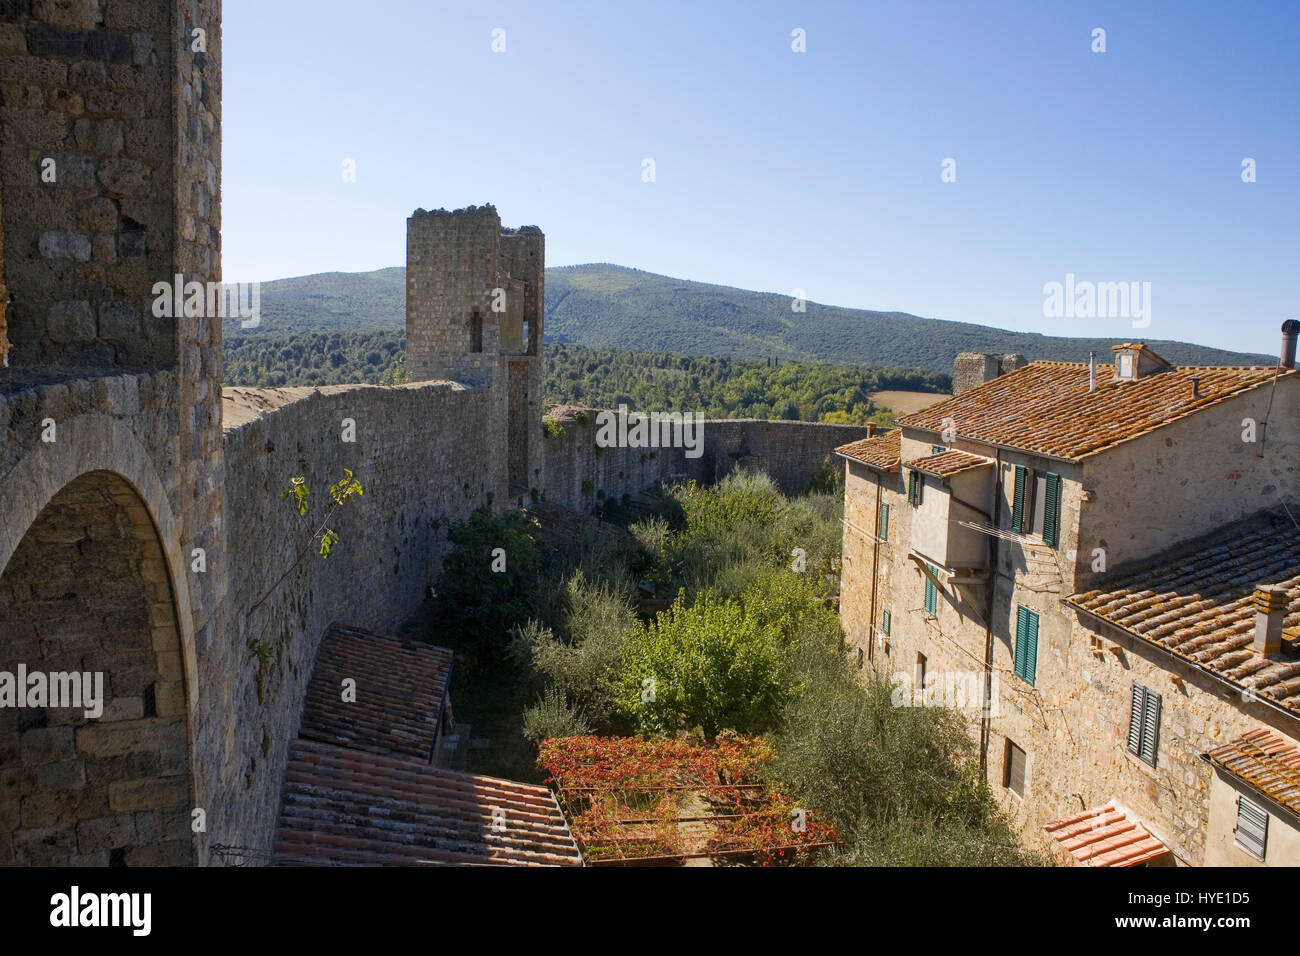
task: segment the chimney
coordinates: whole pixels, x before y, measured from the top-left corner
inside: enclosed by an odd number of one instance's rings
[[[1256,611],[1256,622],[1253,649],[1268,658],[1280,653],[1283,622],[1288,609],[1287,591],[1280,586],[1258,585],[1255,590],[1253,600]]]
[[[1089,363],[1089,381],[1088,388],[1089,392],[1094,392],[1096,388],[1096,368],[1095,351],[1091,351]]]
[[[866,425],[868,438],[875,437],[877,433],[877,427],[876,423],[868,422]]]
[[[1292,318],[1284,322],[1281,327],[1283,335],[1279,365],[1283,368],[1296,368],[1297,336],[1300,332],[1300,321]]]
[[[1197,399],[1201,397],[1200,388],[1201,376],[1196,374],[1190,375],[1190,380],[1192,387],[1191,399]]]

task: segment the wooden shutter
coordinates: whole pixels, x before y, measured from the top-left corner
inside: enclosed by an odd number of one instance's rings
[[[1023,530],[1027,471],[1025,467],[1017,465],[1014,469],[1015,473],[1013,501],[1012,531],[1018,533]]]
[[[932,454],[939,454],[947,451],[946,447],[942,445],[932,445]]]
[[[1004,785],[1018,795],[1023,797],[1025,790],[1025,755],[1024,751],[1008,739],[1006,749],[1004,779]]]
[[[888,534],[890,511],[890,506],[882,503],[880,513],[877,535],[880,540],[884,541],[888,541]]]
[[[1133,755],[1140,755],[1141,741],[1142,718],[1145,698],[1144,687],[1133,681],[1131,695],[1131,709],[1127,748]]]
[[[1264,809],[1243,797],[1239,797],[1237,826],[1234,832],[1237,844],[1260,860],[1265,859],[1268,823],[1268,814]]]
[[[1014,650],[1014,673],[1032,685],[1035,681],[1039,615],[1022,606],[1017,607],[1016,640]]]
[[[882,613],[882,630],[885,636],[889,636],[891,632],[892,616],[890,610],[886,609]]]
[[[1156,766],[1157,760],[1159,732],[1159,723],[1161,708],[1161,697],[1148,688],[1144,688],[1145,699],[1143,709],[1142,732],[1139,757],[1152,766]]]
[[[1061,478],[1058,474],[1046,473],[1043,525],[1043,541],[1054,548],[1059,542],[1059,530],[1061,495]]]
[[[931,616],[936,616],[937,610],[937,590],[931,578],[926,575],[925,582],[925,612]],[[927,565],[931,573],[937,573],[935,568],[931,565]]]
[[[908,478],[908,503],[914,506],[918,503],[917,486],[917,480],[918,476],[915,471],[910,471]]]

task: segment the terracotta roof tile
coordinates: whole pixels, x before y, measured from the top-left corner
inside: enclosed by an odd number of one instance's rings
[[[1102,451],[1269,382],[1277,375],[1297,375],[1296,370],[1282,370],[1272,367],[1177,367],[1125,381],[1115,380],[1110,366],[1098,367],[1096,391],[1088,392],[1088,365],[1081,363],[1036,361],[899,420],[900,425],[939,432],[945,428],[945,419],[952,419],[958,437],[1074,460]],[[1192,375],[1199,376],[1199,397],[1193,398]]]
[[[1300,531],[1284,512],[1263,512],[1179,546],[1129,571],[1117,568],[1105,587],[1071,595],[1066,603],[1167,650],[1255,695],[1300,715],[1300,657],[1290,636],[1300,624]],[[1259,583],[1285,587],[1290,605],[1284,620],[1283,653],[1268,659],[1252,648],[1255,621],[1254,590]]]
[[[1128,867],[1147,862],[1168,852],[1166,847],[1137,821],[1129,819],[1126,811],[1112,803],[1067,817],[1047,825],[1043,828],[1059,843],[1061,848],[1073,861],[1086,866]]]
[[[836,448],[835,452],[840,455],[886,471],[893,471],[898,469],[900,461],[900,442],[901,430],[896,428],[883,434],[849,443]]]
[[[1231,742],[1212,749],[1203,755],[1209,762],[1300,815],[1300,750],[1267,730],[1256,729]]]
[[[994,466],[995,460],[953,449],[904,463],[906,467],[942,477],[947,477],[976,468]]]
[[[368,753],[299,738],[291,750],[285,777],[280,818],[275,843],[276,865],[581,865],[582,857],[552,793],[545,787],[433,768],[417,761]]]
[[[355,628],[333,625],[322,642],[306,697],[300,736],[375,753],[401,755],[429,762],[432,758],[453,663],[452,651],[420,642],[378,635]],[[353,703],[342,700],[343,680],[356,680],[356,698]]]

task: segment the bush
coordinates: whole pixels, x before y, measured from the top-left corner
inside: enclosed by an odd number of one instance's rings
[[[569,705],[562,694],[553,686],[545,692],[536,704],[526,709],[523,716],[523,736],[536,744],[555,737],[587,736],[591,730],[580,710]]]
[[[748,734],[765,730],[773,723],[781,698],[781,664],[778,631],[746,617],[739,602],[720,600],[707,590],[688,605],[684,592],[650,624],[634,628],[629,635],[622,669],[617,682],[617,704],[642,734],[669,733],[700,728],[709,739],[725,728]]]

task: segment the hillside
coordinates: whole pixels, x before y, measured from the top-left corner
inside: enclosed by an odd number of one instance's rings
[[[549,340],[599,347],[701,355],[807,362],[829,362],[950,371],[959,351],[1022,352],[1030,358],[1085,361],[1091,349],[1107,362],[1110,346],[1123,339],[1052,337],[892,312],[877,312],[808,303],[806,313],[791,313],[789,297],[676,279],[609,264],[548,268],[546,278],[546,333]],[[262,285],[262,325],[254,334],[397,331],[404,329],[405,269],[396,267],[365,273],[329,273],[267,282]],[[1163,340],[1146,339],[1158,352],[1177,364],[1271,364],[1275,358]]]

